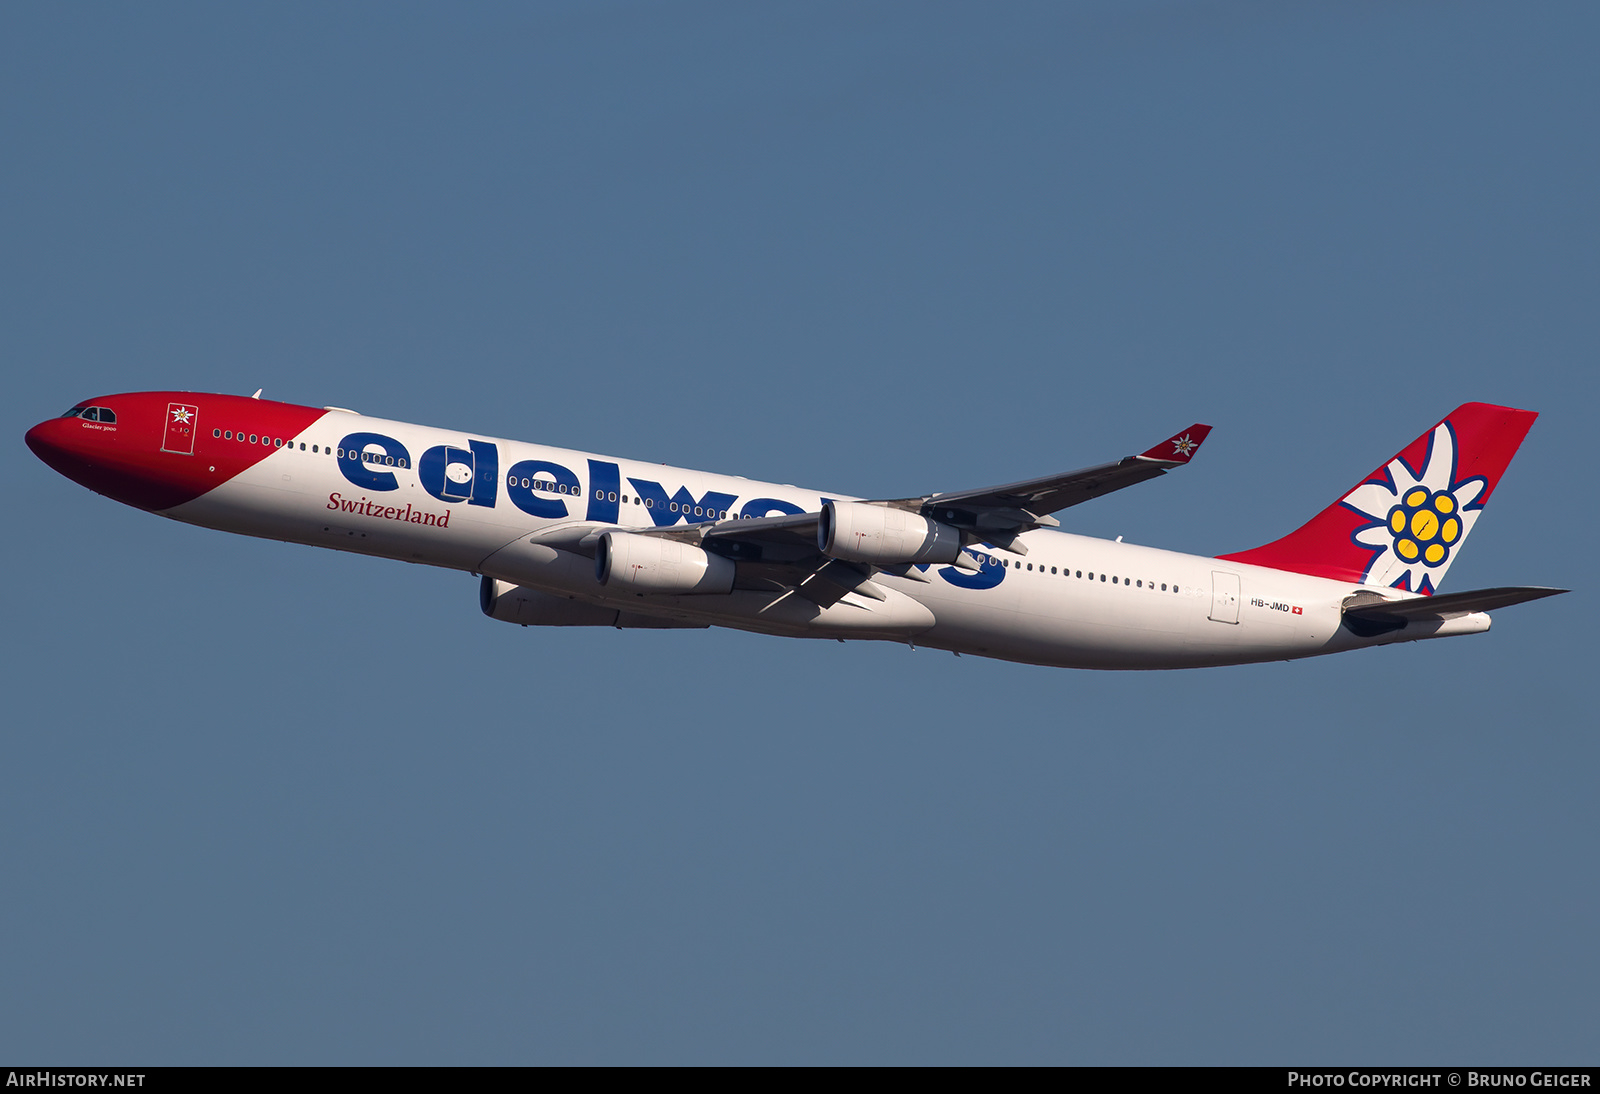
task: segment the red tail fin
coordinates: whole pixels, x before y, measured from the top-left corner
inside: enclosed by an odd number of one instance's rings
[[[1251,550],[1225,555],[1222,559],[1363,584],[1386,585],[1432,595],[1538,414],[1479,402],[1460,406],[1334,503],[1288,536]]]

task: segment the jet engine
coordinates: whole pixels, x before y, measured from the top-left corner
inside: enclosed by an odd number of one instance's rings
[[[706,628],[706,624],[647,615],[593,604],[492,578],[484,575],[480,585],[480,605],[485,615],[497,620],[528,626],[607,626],[626,629]]]
[[[618,613],[615,608],[608,608],[483,576],[480,585],[480,605],[485,615],[497,620],[529,626],[616,626]]]
[[[823,505],[818,525],[818,547],[824,554],[837,559],[881,565],[898,565],[912,563],[952,563],[960,556],[963,544],[956,529],[899,508],[861,503],[828,501]]]
[[[623,532],[607,532],[600,537],[596,546],[596,576],[600,583],[613,590],[660,594],[727,594],[733,588],[735,564],[723,556],[712,554],[698,547],[671,539]]]

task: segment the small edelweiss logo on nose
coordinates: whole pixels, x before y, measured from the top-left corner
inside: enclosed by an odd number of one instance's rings
[[[1197,445],[1187,433],[1181,437],[1173,439],[1174,454],[1186,457],[1190,455]]]
[[[1399,504],[1392,507],[1388,516],[1388,526],[1394,537],[1393,551],[1407,563],[1421,562],[1430,568],[1439,566],[1448,558],[1449,550],[1460,538],[1461,526],[1456,499],[1447,490],[1431,492],[1420,486],[1407,492]]]
[[[174,423],[188,423],[191,418],[191,414],[188,408],[184,407],[175,407],[171,409],[172,418]]]

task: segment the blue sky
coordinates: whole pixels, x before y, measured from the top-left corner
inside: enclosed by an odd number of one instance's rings
[[[0,1058],[54,1063],[1015,1062],[1074,1063],[1593,1063],[1599,1038],[1593,640],[1585,566],[1597,529],[1587,467],[1595,418],[1600,167],[1593,6],[1460,3],[658,4],[8,6],[0,14],[0,343],[11,449],[0,758]],[[1548,583],[1573,594],[1497,613],[1492,634],[1290,664],[1162,674],[1101,674],[1032,668],[880,644],[791,641],[739,634],[516,629],[481,617],[471,576],[202,531],[121,507],[54,475],[21,444],[26,427],[96,393],[169,388],[250,393],[875,497],[984,485],[1117,458],[1198,419],[1217,428],[1193,467],[1063,514],[1068,530],[1208,554],[1250,547],[1293,528],[1461,401],[1484,400],[1542,411],[1445,589]]]

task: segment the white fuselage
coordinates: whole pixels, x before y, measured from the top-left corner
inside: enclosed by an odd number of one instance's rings
[[[1404,640],[1487,630],[1488,616],[1476,613],[1373,637],[1359,637],[1341,625],[1341,602],[1360,585],[1047,530],[1024,534],[1025,555],[974,545],[977,571],[934,565],[915,572],[922,580],[879,572],[872,579],[884,599],[850,593],[824,609],[783,589],[740,587],[721,595],[643,595],[602,586],[580,543],[585,527],[650,528],[738,516],[816,512],[825,500],[856,500],[843,495],[500,439],[486,438],[334,411],[244,472],[164,515],[212,528],[462,570],[583,602],[665,620],[807,637],[875,638],[1041,665],[1121,669],[1173,668],[1290,659]],[[443,446],[461,455],[445,498],[422,485],[416,455]],[[353,435],[382,437],[361,449],[390,462],[353,467],[337,455]],[[355,481],[373,473],[393,484],[378,489]],[[482,478],[460,483],[472,468],[475,453]]]

